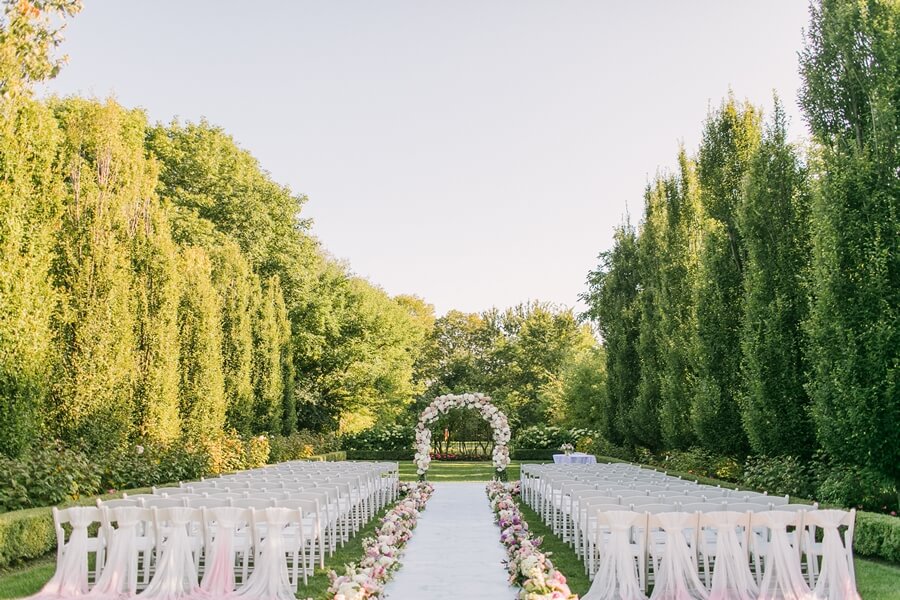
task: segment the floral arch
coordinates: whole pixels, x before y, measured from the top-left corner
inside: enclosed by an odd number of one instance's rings
[[[494,446],[492,456],[498,479],[505,479],[507,468],[510,462],[508,445],[511,433],[506,415],[492,404],[491,398],[480,393],[469,393],[460,395],[443,395],[434,399],[431,404],[421,412],[416,430],[416,449],[415,460],[419,477],[424,480],[431,462],[430,453],[432,434],[428,425],[453,408],[468,408],[478,410],[483,419],[492,426]]]

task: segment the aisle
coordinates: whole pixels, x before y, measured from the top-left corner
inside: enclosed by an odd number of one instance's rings
[[[390,600],[513,600],[517,589],[508,585],[506,569],[502,564],[506,554],[499,542],[499,533],[485,493],[485,482],[468,483],[436,483],[434,495],[429,501],[402,559],[403,565],[385,591]]]

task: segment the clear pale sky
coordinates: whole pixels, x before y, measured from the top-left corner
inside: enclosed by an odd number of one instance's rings
[[[280,182],[310,197],[304,215],[314,218],[314,232],[329,251],[391,294],[414,293],[433,303],[440,314],[452,308],[473,311],[538,299],[573,306],[599,251],[609,248],[613,228],[629,209],[634,220],[640,213],[644,186],[658,169],[673,168],[679,142],[695,152],[703,118],[732,89],[736,96],[770,108],[773,89],[784,99],[796,138],[806,130],[795,104],[799,82],[797,55],[808,18],[806,0],[641,2],[546,0],[283,1],[279,2],[87,0],[84,11],[69,24],[63,49],[71,62],[47,88],[54,93],[116,97],[123,105],[144,107],[152,120],[207,120],[222,126]]]

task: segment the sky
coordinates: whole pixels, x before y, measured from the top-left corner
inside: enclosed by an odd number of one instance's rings
[[[575,307],[599,252],[611,247],[613,228],[629,213],[633,222],[640,218],[644,186],[657,172],[674,168],[680,143],[695,153],[704,118],[729,92],[770,110],[774,91],[785,101],[793,138],[803,137],[806,128],[796,104],[799,80],[797,55],[808,18],[806,0],[577,1],[573,0],[320,0],[316,1],[86,0],[84,10],[67,26],[63,50],[70,62],[43,92],[113,97],[128,107],[143,107],[152,121],[209,121],[224,128],[279,182],[309,197],[303,216],[313,218],[313,231],[330,253],[391,294],[417,294],[434,305],[439,315],[451,309],[477,311],[535,300]]]

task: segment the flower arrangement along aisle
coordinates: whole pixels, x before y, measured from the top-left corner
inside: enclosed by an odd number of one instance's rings
[[[519,600],[578,600],[578,596],[572,593],[567,584],[564,575],[554,567],[547,554],[540,551],[541,538],[533,538],[515,499],[519,492],[519,481],[509,485],[501,482],[492,482],[487,485],[487,494],[501,532],[500,539],[505,548],[509,558],[506,564],[510,575],[509,582],[520,587]]]
[[[507,475],[506,470],[510,463],[509,449],[508,445],[511,438],[511,431],[506,415],[493,404],[490,397],[475,392],[459,395],[445,395],[435,398],[430,405],[421,412],[416,429],[416,452],[414,458],[420,480],[424,480],[431,461],[431,446],[432,432],[427,426],[453,408],[468,408],[478,410],[483,419],[492,426],[494,447],[492,457],[497,479],[505,480]]]
[[[384,589],[396,570],[401,566],[399,559],[417,524],[419,513],[425,509],[426,504],[434,489],[430,483],[419,482],[414,484],[408,483],[400,483],[400,493],[403,498],[383,517],[372,538],[363,539],[363,557],[359,562],[346,565],[344,574],[339,576],[332,570],[329,575],[331,584],[327,592],[327,598],[335,600],[362,600],[382,598]]]

